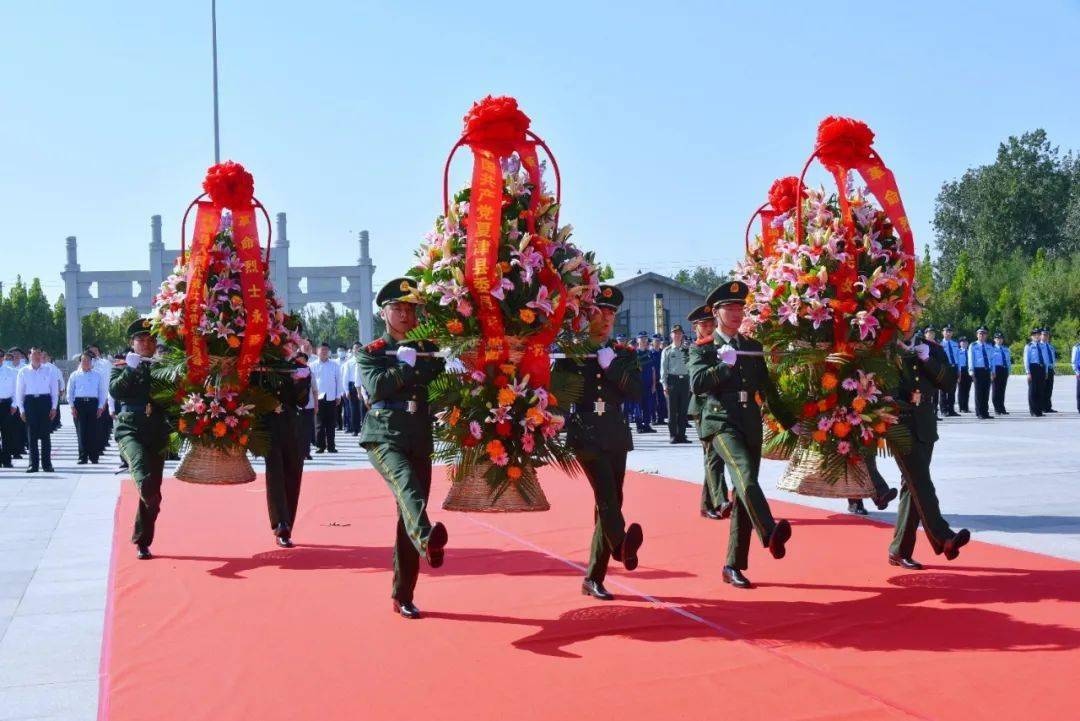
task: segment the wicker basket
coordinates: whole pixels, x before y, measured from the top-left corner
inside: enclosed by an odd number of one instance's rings
[[[846,473],[833,483],[827,482],[824,467],[824,457],[814,447],[800,446],[795,450],[783,475],[778,483],[778,488],[802,495],[827,498],[841,498],[854,499],[873,498],[874,491],[866,464],[861,460],[846,465]]]
[[[180,480],[191,483],[217,485],[232,485],[248,483],[255,480],[256,475],[245,451],[241,449],[224,450],[209,446],[198,444],[189,447],[176,470],[175,477]]]
[[[442,506],[447,511],[505,513],[546,511],[550,509],[550,505],[537,479],[536,469],[530,466],[524,467],[522,475],[517,481],[509,484],[496,499],[484,475],[491,466],[487,463],[475,465],[473,472],[457,483],[453,483]]]
[[[766,452],[765,447],[777,434],[771,429],[767,425],[763,424],[763,443],[762,458],[770,460],[778,460],[782,461],[790,459],[791,455],[778,450],[770,452]]]

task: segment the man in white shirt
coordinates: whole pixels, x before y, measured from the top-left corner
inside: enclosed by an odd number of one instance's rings
[[[102,378],[106,393],[108,397],[108,386],[111,372],[113,365],[111,360],[102,353],[100,347],[96,344],[90,344],[87,348],[93,358],[93,368]],[[113,415],[110,408],[100,417],[99,440],[102,450],[110,445],[113,425]]]
[[[80,358],[80,366],[70,375],[68,387],[68,396],[77,433],[79,457],[77,463],[81,465],[88,463],[97,464],[101,450],[100,437],[101,425],[100,420],[106,411],[107,397],[104,384],[100,375],[93,367],[93,358],[91,353],[85,351]]]
[[[58,413],[59,389],[55,373],[43,364],[43,351],[35,346],[31,351],[31,362],[19,371],[16,384],[15,402],[21,417],[27,428],[29,444],[29,465],[25,472],[34,474],[40,470],[52,473],[50,426]]]
[[[0,365],[0,468],[12,468],[12,455],[16,452],[15,445],[15,415],[17,411],[14,405],[14,398],[16,385],[17,373],[13,367],[11,353],[4,353]]]
[[[337,414],[343,393],[340,367],[337,360],[330,358],[330,345],[323,341],[318,350],[318,358],[311,363],[312,379],[317,389],[316,424],[316,453],[337,453],[336,444],[336,436]]]
[[[360,375],[357,355],[363,346],[357,342],[352,345],[352,350],[347,361],[342,368],[343,387],[346,393],[346,399],[344,403],[346,407],[346,430],[355,437],[359,434],[363,416],[363,406],[360,396]]]
[[[14,421],[14,449],[11,456],[16,459],[21,459],[27,450],[27,440],[28,436],[25,422],[22,419],[16,407],[16,411],[13,415]],[[18,347],[11,347],[8,352],[12,355],[12,367],[17,374],[23,367],[27,365],[25,353]]]

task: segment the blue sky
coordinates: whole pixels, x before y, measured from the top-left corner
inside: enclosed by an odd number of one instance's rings
[[[627,277],[639,269],[668,273],[700,263],[729,268],[742,252],[742,229],[774,178],[797,172],[811,149],[818,120],[831,113],[863,118],[878,135],[876,146],[898,178],[920,249],[931,240],[933,201],[941,182],[989,160],[1004,137],[1042,126],[1061,147],[1080,149],[1080,55],[1076,51],[1080,6],[1076,2],[838,3],[611,2],[300,2],[219,0],[223,157],[241,161],[256,175],[256,193],[272,212],[286,211],[294,265],[352,263],[359,253],[354,231],[370,229],[377,282],[407,269],[413,249],[441,207],[441,167],[471,101],[489,93],[515,95],[554,151],[563,172],[564,221],[574,224],[576,240]],[[212,160],[208,0],[163,3],[99,1],[3,3],[0,63],[5,75],[0,131],[4,149],[0,177],[0,282],[41,275],[51,297],[60,292],[65,236],[78,235],[83,270],[145,267],[151,214],[163,214],[167,246],[177,247],[180,216]],[[464,156],[455,166],[455,184],[465,180],[469,165]]]

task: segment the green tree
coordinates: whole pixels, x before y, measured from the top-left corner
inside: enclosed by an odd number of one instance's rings
[[[704,294],[708,294],[719,285],[730,278],[730,272],[721,274],[711,267],[707,266],[698,266],[692,269],[682,269],[675,274],[674,280],[695,289]]]

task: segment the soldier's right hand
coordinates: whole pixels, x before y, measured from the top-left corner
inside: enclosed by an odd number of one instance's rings
[[[137,369],[141,362],[142,358],[139,354],[132,352],[126,354],[125,361],[127,366],[133,369]]]
[[[413,367],[415,366],[417,358],[417,352],[415,348],[404,346],[397,350],[397,359],[401,362]]]
[[[725,344],[720,350],[719,355],[721,361],[725,364],[733,367],[737,361],[737,351],[729,345]]]
[[[598,349],[597,354],[597,360],[602,369],[607,369],[611,364],[616,356],[616,353],[613,349],[606,347]]]

